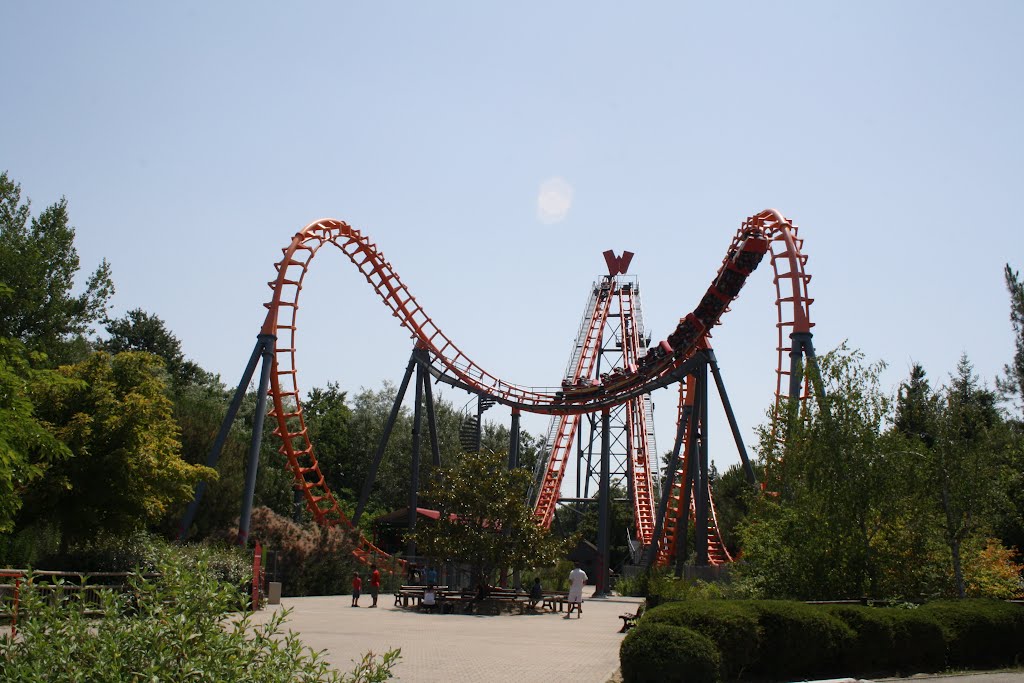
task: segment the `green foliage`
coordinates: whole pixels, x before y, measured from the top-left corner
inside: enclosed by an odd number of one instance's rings
[[[979,385],[968,360],[963,358],[948,387],[933,393],[922,367],[915,365],[892,404],[878,386],[879,365],[865,366],[862,354],[841,347],[821,358],[820,373],[827,395],[809,400],[799,414],[790,414],[778,432],[763,428],[761,451],[770,463],[768,487],[776,494],[756,499],[739,528],[745,562],[738,567],[739,583],[748,594],[770,598],[833,599],[868,597],[919,600],[967,593],[967,573],[979,577],[972,585],[992,596],[1013,591],[1012,562],[994,550],[985,550],[985,540],[995,528],[1019,528],[1014,483],[1022,480],[1020,445],[999,413],[994,393]]]
[[[893,619],[893,668],[898,671],[910,673],[939,671],[945,666],[945,644],[942,630],[938,622],[933,616],[923,612],[919,609],[892,610],[890,615]]]
[[[855,634],[848,626],[825,611],[802,603],[778,601],[750,601],[749,605],[756,612],[761,636],[757,659],[752,670],[768,677],[792,679],[796,677],[817,676],[821,677],[841,673],[837,668],[843,652],[854,642]]]
[[[890,517],[898,497],[894,493],[900,485],[882,439],[882,429],[890,414],[890,402],[878,386],[882,364],[866,365],[862,355],[843,346],[820,359],[821,382],[826,386],[826,394],[808,402],[802,415],[793,415],[786,426],[785,450],[781,453],[770,429],[763,428],[761,450],[773,461],[768,486],[779,493],[778,500],[764,500],[756,506],[756,513],[740,529],[747,567],[744,571],[769,596],[815,599],[826,597],[858,597],[872,590],[872,541]]]
[[[182,461],[177,429],[160,371],[160,360],[150,354],[134,352],[112,356],[98,352],[81,363],[58,370],[69,381],[42,389],[38,404],[39,416],[50,424],[57,437],[66,444],[72,455],[51,466],[45,479],[37,482],[26,497],[26,510],[35,518],[48,516],[57,521],[66,543],[90,537],[104,531],[123,533],[157,522],[191,497],[196,482],[203,476],[214,477],[214,471]]]
[[[61,377],[52,371],[33,369],[22,344],[14,340],[0,338],[0,532],[8,532],[13,529],[16,516],[23,504],[22,494],[29,485],[44,476],[50,465],[69,456],[70,450],[51,433],[39,419],[31,394],[32,386],[61,385]]]
[[[1012,362],[1004,366],[1004,376],[997,379],[997,387],[1008,401],[1016,397],[1019,407],[1024,406],[1024,348],[1024,282],[1021,281],[1019,271],[1014,271],[1007,262],[1004,272],[1005,281],[1010,297],[1010,319],[1014,334],[1015,349]]]
[[[947,647],[948,665],[955,668],[989,668],[1019,664],[1024,658],[1024,606],[995,600],[967,600],[963,601],[941,601],[925,604],[918,612],[933,617],[941,626]]]
[[[663,603],[690,600],[714,600],[724,597],[724,591],[720,584],[702,581],[698,579],[677,578],[669,570],[655,569],[650,570],[647,580],[647,588],[646,593],[648,606],[652,607]]]
[[[760,639],[757,614],[747,602],[718,600],[696,600],[692,601],[666,603],[648,610],[643,617],[643,625],[664,624],[687,628],[702,634],[713,641],[718,652],[722,653],[721,667],[722,677],[726,679],[740,678],[757,660]]]
[[[52,363],[78,360],[88,351],[85,337],[92,325],[105,318],[108,302],[114,291],[109,266],[105,260],[86,280],[84,292],[76,296],[71,294],[80,263],[74,244],[75,230],[69,223],[67,201],[63,198],[34,217],[30,216],[30,202],[21,203],[21,189],[4,171],[0,176],[0,288],[5,293],[0,298],[0,337],[18,339],[31,350],[46,353]]]
[[[620,647],[620,665],[624,683],[660,683],[664,682],[711,683],[721,679],[720,670],[722,658],[713,641],[695,630],[665,623],[652,623],[646,617],[624,637]]]
[[[631,561],[629,545],[629,529],[634,528],[633,507],[628,501],[626,489],[618,484],[613,484],[610,489],[609,520],[609,566],[614,569],[620,568],[624,564]],[[556,511],[552,530],[563,538],[570,539],[574,537],[586,539],[596,544],[598,539],[599,519],[598,493],[594,493],[589,502],[570,502],[559,506]]]
[[[207,373],[195,363],[186,359],[181,349],[181,343],[159,317],[137,308],[130,311],[121,318],[107,321],[105,326],[110,338],[101,343],[101,348],[112,354],[130,351],[142,351],[158,356],[163,360],[173,387],[178,388],[194,384],[212,384],[216,379]]]
[[[507,456],[501,453],[484,452],[466,456],[458,467],[443,468],[436,472],[423,495],[441,510],[441,519],[434,525],[421,524],[413,535],[422,555],[470,563],[479,578],[486,579],[497,568],[522,569],[553,564],[565,550],[564,543],[534,522],[532,509],[525,501],[525,493],[533,475],[525,468],[507,469]]]
[[[150,580],[137,575],[130,579],[130,594],[102,593],[102,615],[98,621],[86,618],[75,592],[66,594],[54,601],[29,588],[24,593],[24,608],[17,639],[6,635],[0,641],[0,679],[15,682],[46,680],[56,683],[87,680],[235,681],[281,683],[329,681],[370,682],[386,680],[400,653],[391,651],[378,661],[370,653],[351,675],[343,675],[330,668],[321,653],[305,648],[294,633],[281,630],[289,611],[276,612],[264,626],[254,625],[251,614],[244,613],[244,599],[233,586],[220,582],[202,559],[190,567],[176,561],[160,560],[158,579]],[[232,612],[243,612],[240,616],[230,616]]]

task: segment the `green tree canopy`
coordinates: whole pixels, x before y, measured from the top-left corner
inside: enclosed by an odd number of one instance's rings
[[[74,281],[81,264],[74,244],[75,230],[69,223],[67,201],[63,198],[34,217],[30,217],[30,202],[21,203],[21,188],[3,172],[0,176],[0,284],[6,288],[7,296],[0,297],[0,336],[20,340],[31,350],[45,352],[53,363],[80,360],[87,351],[86,335],[93,325],[105,318],[108,302],[114,291],[109,264],[104,260],[86,280],[82,294],[73,295]]]
[[[419,526],[414,535],[420,554],[467,563],[474,567],[476,576],[482,580],[489,579],[496,568],[503,567],[516,570],[553,564],[564,551],[564,543],[534,521],[532,508],[525,501],[525,493],[533,476],[526,468],[508,469],[506,453],[486,451],[467,455],[459,466],[442,468],[436,472],[422,497],[442,512],[437,524]]]
[[[31,394],[33,389],[61,382],[62,378],[55,371],[33,369],[27,359],[22,345],[15,340],[0,338],[0,532],[9,532],[13,529],[15,517],[22,505],[22,497],[27,487],[44,475],[51,463],[66,458],[70,453],[67,447],[55,437],[38,418]]]
[[[100,351],[79,364],[61,367],[58,372],[69,381],[40,388],[39,415],[69,450],[71,456],[52,464],[45,479],[36,482],[26,497],[25,513],[31,518],[49,517],[58,522],[65,544],[104,532],[123,533],[158,522],[190,498],[199,478],[217,476],[212,470],[182,461],[178,430],[162,376],[160,359],[148,353],[128,352],[111,356]]]
[[[204,384],[217,383],[217,378],[206,372],[196,363],[186,359],[181,349],[181,342],[167,327],[162,319],[137,307],[120,318],[107,321],[105,327],[110,338],[100,343],[101,348],[113,354],[129,351],[144,351],[162,358],[173,385],[177,388],[192,384]]]

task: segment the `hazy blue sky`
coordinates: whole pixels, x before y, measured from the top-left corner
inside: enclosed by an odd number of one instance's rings
[[[1013,353],[1002,265],[1024,266],[1021,237],[1024,2],[441,3],[41,2],[7,3],[0,24],[0,57],[6,66],[0,98],[0,161],[39,209],[66,194],[85,271],[109,258],[117,286],[116,315],[139,306],[164,318],[191,357],[233,385],[244,367],[262,320],[274,263],[296,230],[320,216],[340,217],[371,236],[440,327],[487,370],[519,384],[556,385],[564,369],[590,284],[604,269],[602,251],[636,251],[631,272],[639,276],[648,328],[660,340],[696,305],[742,219],[770,206],[800,224],[812,279],[814,341],[822,353],[846,339],[873,360],[887,360],[886,384],[895,387],[917,360],[937,383],[944,382],[964,352],[989,384]],[[412,344],[340,253],[323,251],[307,281],[300,321],[300,383],[307,388],[335,380],[351,391],[399,379]],[[754,275],[713,340],[748,440],[774,392],[774,289],[765,267]],[[661,451],[669,447],[675,396],[666,390],[655,394]],[[712,455],[721,468],[736,460],[723,424],[712,435]],[[553,178],[555,200],[544,214],[537,201]],[[524,426],[543,433],[547,420],[532,419]],[[449,390],[443,393],[461,405],[467,397]]]

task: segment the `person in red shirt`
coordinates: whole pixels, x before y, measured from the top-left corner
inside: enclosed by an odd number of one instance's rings
[[[352,580],[352,602],[351,607],[358,607],[358,601],[361,594],[362,580],[358,572],[354,572]]]
[[[372,599],[372,603],[369,607],[373,608],[377,607],[377,603],[380,585],[380,574],[375,563],[371,567],[372,571],[370,579],[370,590]]]

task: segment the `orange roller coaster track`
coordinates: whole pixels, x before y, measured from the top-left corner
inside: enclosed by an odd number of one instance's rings
[[[351,524],[323,479],[304,418],[296,360],[299,299],[309,267],[320,248],[332,243],[348,257],[399,323],[411,333],[417,348],[426,353],[430,373],[437,379],[522,411],[553,415],[580,415],[618,406],[653,390],[683,380],[692,369],[691,357],[701,348],[764,255],[769,253],[775,274],[778,333],[777,396],[781,397],[788,378],[789,396],[806,384],[784,357],[810,351],[809,280],[796,227],[776,210],[765,210],[747,219],[737,231],[712,282],[696,306],[665,339],[638,357],[612,383],[547,388],[523,386],[505,381],[476,364],[435,324],[373,242],[343,221],[327,218],[312,222],[295,234],[275,265],[276,275],[268,284],[273,292],[258,340],[218,439],[222,442],[258,361],[264,359],[258,396],[270,398],[275,435],[281,440],[280,448],[311,513],[320,525]],[[255,470],[252,465],[246,483],[247,502],[243,507],[240,541],[245,543]],[[200,488],[182,523],[182,535],[186,534],[202,492]],[[368,558],[381,552],[361,538],[359,554]],[[249,462],[258,450],[258,434],[262,425],[255,425]],[[562,469],[545,474],[552,485],[561,481]],[[537,509],[537,518],[549,524],[550,511]],[[207,464],[214,465],[220,449],[216,443]],[[552,506],[557,501],[549,495],[543,504]]]

